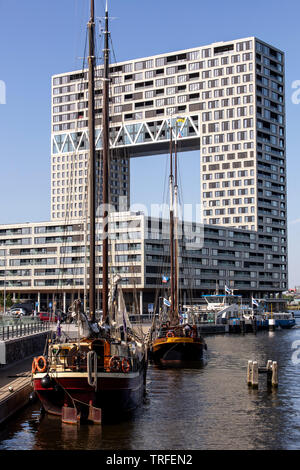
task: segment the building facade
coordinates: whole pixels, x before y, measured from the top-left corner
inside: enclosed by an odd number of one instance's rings
[[[111,199],[117,209],[118,196],[127,197],[127,208],[130,202],[129,161],[130,157],[167,152],[170,138],[170,124],[181,151],[199,149],[201,161],[200,188],[204,211],[204,223],[256,230],[266,230],[286,246],[286,167],[285,144],[284,63],[283,52],[255,38],[242,39],[128,61],[111,65],[110,115],[111,119],[110,139],[113,162]],[[71,210],[75,217],[82,215],[82,204],[78,203],[78,196],[84,193],[87,175],[88,122],[87,117],[87,70],[53,76],[52,85],[52,219],[64,218],[66,209]],[[103,68],[99,65],[96,70],[96,148],[101,150],[102,116],[102,80]],[[67,160],[74,170],[75,181],[73,189],[69,190],[68,178],[72,173],[65,170]],[[179,125],[175,122],[178,115],[183,119]],[[86,162],[78,165],[78,158]],[[66,201],[66,194],[70,194],[70,200]],[[101,184],[101,168],[98,179]]]
[[[42,309],[48,308],[50,302],[65,311],[74,299],[79,297],[84,301],[88,284],[88,254],[86,233],[81,220],[69,223],[57,222],[45,222],[0,226],[0,289],[10,293],[13,299],[32,299]],[[181,222],[179,234],[179,282],[181,303],[200,301],[202,295],[213,293],[218,289],[222,294],[226,285],[246,298],[270,296],[286,289],[286,276],[285,263],[277,249],[277,243],[271,244],[274,251],[266,249],[259,233],[254,231]],[[169,230],[169,220],[151,218],[139,213],[122,212],[113,214],[110,219],[109,251],[110,281],[116,275],[120,276],[121,283],[130,311],[137,311],[134,301],[137,297],[140,311],[147,312],[147,305],[155,302],[158,295],[164,295],[168,286],[162,283],[162,276],[170,277]],[[101,308],[102,267],[101,250],[101,218],[97,224],[98,237],[97,245],[96,282],[98,289],[98,308]]]

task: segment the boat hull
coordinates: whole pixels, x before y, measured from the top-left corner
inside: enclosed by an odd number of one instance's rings
[[[294,319],[287,320],[281,319],[283,320],[277,320],[276,318],[275,322],[275,326],[278,327],[278,326],[285,329],[292,328],[296,323]]]
[[[151,356],[154,363],[159,365],[177,367],[192,365],[196,365],[198,363],[202,363],[204,359],[204,352],[206,348],[206,345],[204,341],[197,339],[176,337],[174,338],[165,338],[154,340],[152,347],[152,354]]]
[[[76,407],[78,413],[83,420],[87,419],[89,411],[89,405],[101,409],[103,420],[107,420],[117,418],[133,411],[142,404],[145,392],[146,374],[146,370],[141,370],[137,372],[131,372],[127,374],[121,373],[98,373],[97,384],[96,388],[89,385],[87,373],[66,373],[56,373],[50,377],[51,381],[49,386],[46,389],[42,384],[42,378],[47,374],[35,374],[34,379],[34,389],[45,411],[50,414],[61,416],[63,406]]]

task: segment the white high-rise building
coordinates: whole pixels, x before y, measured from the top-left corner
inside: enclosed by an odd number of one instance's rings
[[[180,151],[198,150],[201,166],[197,191],[201,193],[203,229],[203,244],[197,250],[185,252],[183,245],[180,270],[181,286],[186,294],[193,291],[198,300],[203,293],[213,293],[218,285],[221,290],[226,285],[249,297],[253,295],[260,297],[284,291],[288,288],[287,262],[286,165],[284,75],[284,53],[254,37],[250,37],[118,63],[110,66],[111,79],[110,96],[110,201],[117,211],[126,211],[130,205],[130,158],[169,152],[170,128]],[[52,80],[51,169],[51,222],[0,226],[0,285],[16,299],[19,294],[47,305],[49,300],[60,297],[63,310],[76,295],[83,296],[87,283],[85,250],[86,240],[85,219],[88,173],[88,99],[87,70],[55,75]],[[125,292],[131,295],[136,288],[139,293],[140,311],[147,310],[147,302],[152,303],[157,289],[161,287],[162,263],[168,275],[168,242],[163,235],[163,220],[155,221],[141,214],[121,212],[113,215],[110,260],[112,271],[121,275]],[[96,68],[96,98],[95,102],[98,203],[101,204],[102,92],[102,66]],[[97,239],[99,255],[97,262],[97,288],[101,288],[101,242]],[[188,230],[191,235],[202,231],[201,224],[191,224]],[[157,221],[157,229],[152,239],[148,233]],[[184,154],[180,160],[184,166]]]
[[[111,65],[111,96],[110,100],[112,169],[111,202],[117,206],[119,196],[127,196],[129,205],[129,157],[168,152],[170,117],[173,127],[173,135],[180,139],[180,150],[199,149],[201,161],[200,190],[204,208],[203,221],[208,224],[229,226],[269,232],[280,239],[286,238],[286,183],[285,150],[284,71],[284,53],[253,37],[242,39],[128,61]],[[82,208],[81,200],[87,176],[88,125],[87,120],[87,70],[53,76],[52,85],[52,219],[64,218],[67,207],[76,216],[80,215]],[[103,68],[99,66],[96,71],[96,148],[101,150],[102,76]],[[177,116],[184,118],[184,122],[176,123]],[[74,185],[71,192],[69,177]],[[98,178],[101,183],[101,169]]]

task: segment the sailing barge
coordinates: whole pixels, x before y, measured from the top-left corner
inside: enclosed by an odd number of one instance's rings
[[[151,339],[150,352],[153,362],[159,365],[166,366],[183,366],[185,367],[198,365],[203,362],[204,356],[204,352],[207,348],[204,338],[198,334],[197,326],[188,324],[184,325],[180,323],[179,300],[179,276],[178,253],[179,249],[178,238],[178,197],[177,152],[177,123],[181,118],[178,119],[170,117],[170,165],[169,184],[170,206],[170,299],[164,299],[164,306],[160,308],[159,319],[156,325],[155,316],[151,331]],[[173,133],[175,127],[174,165],[173,169]]]
[[[109,141],[109,49],[108,14],[107,3],[105,14],[104,49],[103,110],[102,120],[103,128],[102,140],[103,144],[103,196],[102,277],[102,325],[96,321],[95,252],[95,230],[96,226],[95,195],[96,180],[95,175],[95,124],[94,109],[95,27],[94,0],[91,0],[91,17],[88,25],[89,33],[89,73],[89,103],[89,165],[90,169],[89,182],[89,252],[90,256],[89,279],[89,315],[81,311],[81,299],[75,301],[74,310],[81,328],[81,334],[75,342],[61,342],[59,337],[55,342],[48,341],[46,354],[34,359],[32,366],[32,374],[34,389],[45,411],[62,417],[63,422],[75,423],[80,419],[100,423],[104,419],[114,418],[129,413],[142,404],[145,390],[147,363],[147,353],[143,341],[136,337],[130,325],[124,300],[117,308],[109,297],[108,233]],[[118,298],[122,300],[122,291],[120,287]],[[110,294],[113,290],[110,285]]]
[[[105,418],[111,418],[120,417],[138,407],[143,402],[147,366],[143,346],[128,338],[126,342],[110,338],[87,338],[81,340],[79,345],[75,343],[58,343],[50,344],[48,348],[48,354],[35,359],[33,363],[33,371],[34,389],[46,413],[62,416],[64,421],[68,419],[75,421],[79,419],[101,422],[101,414]]]

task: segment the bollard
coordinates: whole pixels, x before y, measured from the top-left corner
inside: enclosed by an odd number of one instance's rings
[[[272,386],[276,388],[277,386],[278,388],[278,366],[276,361],[273,361],[272,366]]]
[[[270,317],[268,321],[269,325],[269,330],[271,331],[275,331],[275,319],[271,318]]]
[[[251,386],[252,380],[252,373],[253,361],[248,360],[250,361],[248,361],[247,374],[247,382],[248,386]]]
[[[258,388],[258,382],[259,374],[263,373],[267,373],[267,386],[268,388],[272,387],[277,388],[278,386],[278,365],[276,361],[268,360],[266,367],[258,367],[257,361],[250,361],[249,359],[247,369],[247,382],[248,386],[252,386],[252,388]]]
[[[254,361],[252,367],[251,381],[253,389],[254,388],[258,388],[258,365],[257,361]]]
[[[266,370],[267,368],[267,385],[269,388],[272,384],[272,360],[268,360],[267,363]]]

